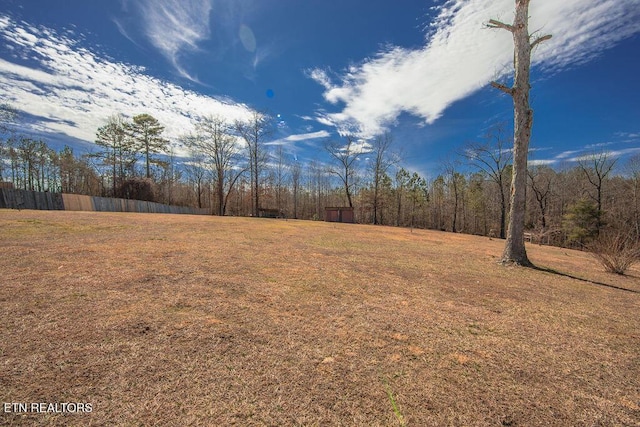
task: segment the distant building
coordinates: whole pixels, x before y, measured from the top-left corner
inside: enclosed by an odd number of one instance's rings
[[[354,209],[351,207],[325,207],[325,221],[331,222],[354,223]]]
[[[14,185],[13,182],[4,181],[0,181],[0,189],[14,189]]]

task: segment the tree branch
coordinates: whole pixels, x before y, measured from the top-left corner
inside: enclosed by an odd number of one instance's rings
[[[530,46],[532,50],[537,44],[538,44],[552,38],[552,34],[548,34],[537,38],[532,42]]]
[[[493,87],[498,89],[512,96],[513,96],[514,89],[506,86],[497,82],[494,81],[490,83]]]
[[[493,19],[491,19],[488,24],[486,24],[487,27],[492,28],[499,28],[504,29],[511,32],[514,32],[515,28],[511,25],[509,25]]]

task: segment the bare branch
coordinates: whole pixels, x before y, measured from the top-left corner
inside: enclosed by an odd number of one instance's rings
[[[494,81],[490,83],[493,87],[498,89],[512,96],[514,91],[513,88],[510,88],[504,85]]]
[[[542,36],[535,39],[531,44],[531,49],[532,49],[538,44],[552,38],[552,36],[551,34],[547,34],[547,35]]]
[[[509,25],[493,19],[491,19],[488,24],[486,24],[487,27],[492,28],[499,28],[504,29],[511,32],[514,32],[515,28],[511,25]]]

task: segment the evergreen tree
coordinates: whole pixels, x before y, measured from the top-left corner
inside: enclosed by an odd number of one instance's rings
[[[112,189],[113,195],[117,195],[117,183],[125,177],[127,169],[130,169],[135,162],[135,153],[132,141],[128,136],[126,131],[129,126],[121,115],[115,115],[108,118],[108,123],[98,129],[95,142],[99,146],[105,149],[93,156],[101,158],[103,165],[107,166],[111,169],[112,175]]]
[[[164,130],[164,126],[162,126],[156,118],[148,114],[141,114],[133,117],[133,121],[128,127],[132,138],[134,142],[134,149],[144,156],[146,169],[146,178],[151,178],[150,165],[153,162],[152,155],[165,151],[167,148],[168,140],[161,136]]]
[[[563,226],[567,234],[568,243],[575,242],[582,245],[597,237],[599,229],[602,224],[602,213],[594,203],[585,199],[581,199],[571,206],[568,212],[563,219]]]

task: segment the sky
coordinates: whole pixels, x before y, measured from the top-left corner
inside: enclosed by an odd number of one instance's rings
[[[95,151],[95,132],[112,114],[151,114],[165,126],[165,136],[176,143],[192,130],[197,119],[216,114],[230,121],[246,119],[252,110],[266,111],[275,119],[269,147],[282,146],[289,157],[305,161],[329,161],[323,147],[328,140],[344,140],[347,133],[365,141],[388,131],[405,167],[431,178],[442,172],[444,163],[459,160],[458,154],[467,143],[481,142],[491,127],[514,120],[511,97],[489,86],[492,80],[511,85],[513,41],[507,30],[485,28],[490,18],[511,24],[514,16],[514,0],[399,0],[70,0],[0,0],[0,100],[20,110],[22,131],[51,143],[56,149],[68,144],[79,154]],[[538,45],[533,54],[531,101],[535,114],[529,162],[568,168],[583,156],[605,151],[622,160],[640,152],[640,0],[531,0],[529,28],[534,37],[551,33],[552,39]]]

